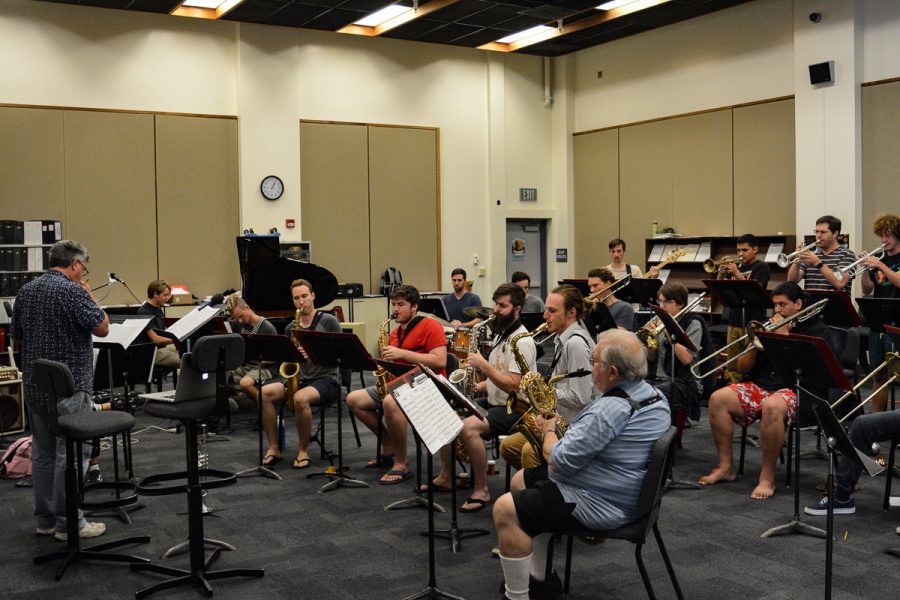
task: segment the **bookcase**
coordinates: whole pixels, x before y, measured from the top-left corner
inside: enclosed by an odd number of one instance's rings
[[[62,227],[60,221],[29,221],[1,220],[0,225],[0,298],[14,298],[21,287],[42,274],[48,265],[49,248],[62,237]]]

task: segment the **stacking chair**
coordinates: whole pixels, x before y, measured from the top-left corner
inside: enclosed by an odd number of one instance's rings
[[[265,570],[242,568],[213,571],[208,569],[222,551],[218,548],[206,559],[203,526],[203,490],[236,484],[236,474],[224,471],[199,467],[197,435],[199,430],[198,423],[209,415],[215,406],[216,398],[212,396],[207,398],[190,399],[179,402],[148,401],[144,408],[145,413],[151,416],[180,420],[185,428],[186,471],[151,475],[138,482],[138,493],[153,496],[186,493],[188,498],[188,524],[189,570],[173,568],[157,564],[132,564],[132,570],[153,572],[172,576],[172,578],[137,592],[135,596],[139,600],[159,591],[185,585],[196,585],[208,598],[214,594],[209,580],[241,576],[262,577]],[[211,338],[202,338],[195,346],[193,353],[185,353],[182,358],[182,368],[195,368],[202,372],[214,372],[223,355],[239,356],[236,360],[243,362],[243,340],[238,335],[212,336],[216,343],[203,343]],[[161,483],[186,479],[186,483],[160,485]],[[205,478],[201,484],[200,476]]]
[[[635,544],[635,559],[649,598],[654,599],[655,595],[642,556],[642,549],[651,530],[656,540],[677,598],[682,599],[683,595],[663,542],[657,523],[669,464],[671,460],[673,451],[672,446],[676,436],[676,427],[671,427],[653,444],[648,461],[647,470],[638,501],[637,507],[641,516],[634,521],[615,529],[606,531],[586,529],[568,533],[564,586],[563,593],[568,594],[570,581],[573,541],[575,536],[592,538],[596,540],[618,539],[630,541]],[[545,581],[549,581],[552,573],[553,550],[558,533],[549,544],[547,559]]]
[[[125,432],[133,428],[135,421],[130,414],[118,411],[104,412],[82,412],[57,416],[57,403],[63,399],[73,396],[76,392],[74,380],[69,368],[64,363],[40,359],[34,362],[34,379],[39,389],[49,396],[49,428],[51,433],[65,438],[66,446],[65,488],[66,494],[66,549],[35,557],[34,563],[39,564],[60,558],[63,559],[56,573],[56,581],[60,579],[70,564],[84,560],[92,560],[137,563],[148,559],[130,555],[107,553],[103,551],[125,545],[150,542],[150,536],[138,536],[105,543],[82,549],[80,545],[78,512],[79,492],[76,445],[101,437]]]

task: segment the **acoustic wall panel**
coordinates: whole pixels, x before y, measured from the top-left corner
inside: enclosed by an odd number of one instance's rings
[[[574,168],[574,209],[573,219],[575,231],[573,258],[576,277],[585,277],[589,270],[609,263],[608,240],[619,236],[619,179],[618,128],[581,135],[576,135],[573,140]],[[633,240],[633,246],[639,249],[642,245]]]
[[[872,225],[877,215],[884,213],[900,214],[900,143],[900,81],[862,87],[862,132],[863,202],[862,243],[852,245],[858,251],[869,251],[879,246],[880,242],[872,232]]]

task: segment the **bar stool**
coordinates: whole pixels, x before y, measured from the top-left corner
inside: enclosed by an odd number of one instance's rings
[[[139,600],[160,591],[184,585],[197,585],[203,594],[210,598],[213,593],[209,580],[241,576],[262,577],[265,570],[244,568],[210,571],[209,568],[221,553],[221,548],[216,548],[207,560],[205,553],[205,542],[203,528],[202,497],[204,489],[213,489],[237,483],[235,474],[220,470],[199,468],[197,437],[199,428],[198,422],[210,415],[217,399],[213,396],[176,402],[148,401],[144,407],[145,413],[151,416],[179,420],[185,427],[186,471],[153,475],[142,479],[137,486],[138,494],[154,496],[186,493],[188,498],[188,542],[190,562],[189,570],[175,568],[152,563],[131,565],[133,571],[148,571],[172,576],[172,578],[136,592],[135,597]],[[216,364],[218,356],[214,346],[210,345],[211,352],[203,352],[199,341],[195,349],[199,358],[196,365],[191,353],[185,353],[182,358],[182,369],[195,369],[203,371],[200,366]],[[157,484],[183,479],[187,482],[162,486]],[[201,484],[200,476],[208,477]]]
[[[79,498],[78,469],[76,465],[76,445],[97,438],[124,432],[134,427],[134,418],[129,414],[122,412],[80,412],[58,416],[57,403],[76,394],[74,379],[68,367],[59,362],[40,359],[34,362],[34,379],[39,389],[49,396],[48,409],[49,416],[48,425],[51,433],[65,438],[66,448],[65,490],[66,494],[66,549],[33,558],[34,564],[39,564],[60,558],[63,559],[55,575],[55,580],[59,581],[69,565],[84,560],[94,560],[137,563],[148,559],[131,555],[107,553],[103,551],[125,545],[150,542],[150,536],[135,536],[82,549],[80,545],[78,504]]]

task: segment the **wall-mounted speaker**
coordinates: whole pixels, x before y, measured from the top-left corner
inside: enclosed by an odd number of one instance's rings
[[[833,82],[833,70],[834,61],[825,62],[811,65],[808,66],[811,85],[819,85]]]
[[[25,418],[23,398],[23,390],[21,381],[0,383],[0,435],[19,433],[25,430]]]

